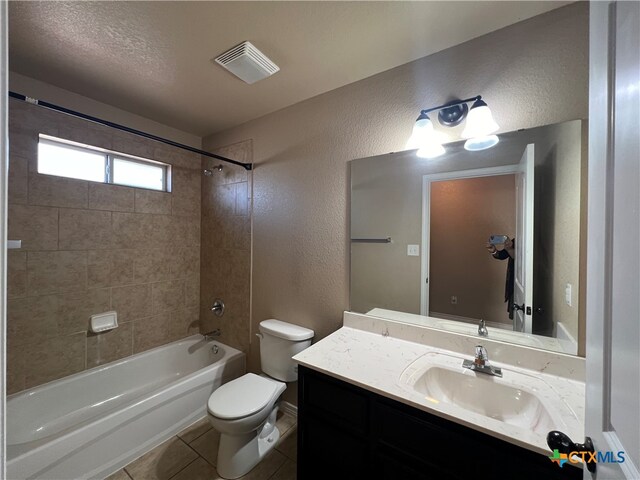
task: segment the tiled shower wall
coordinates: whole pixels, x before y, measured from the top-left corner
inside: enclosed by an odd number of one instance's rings
[[[223,168],[220,172],[212,168],[221,162],[203,156],[202,167],[213,170],[212,176],[202,178],[202,203],[201,304],[200,317],[202,321],[202,329],[207,331],[220,328],[222,342],[248,353],[250,340],[250,282],[251,260],[251,173],[243,168],[229,164],[223,164]],[[252,141],[248,140],[215,150],[220,155],[245,163],[252,163]],[[226,308],[223,317],[215,317],[210,309],[216,297],[224,301]],[[203,149],[208,150],[209,146],[205,144]]]
[[[12,99],[10,106],[9,232],[8,239],[22,239],[22,249],[8,251],[8,393],[16,392],[187,336],[199,330],[200,286],[200,250],[201,158],[196,155]],[[165,162],[172,165],[172,190],[168,193],[37,174],[36,164],[37,146],[39,133]],[[114,309],[118,312],[119,327],[113,331],[96,335],[88,332],[89,315]]]

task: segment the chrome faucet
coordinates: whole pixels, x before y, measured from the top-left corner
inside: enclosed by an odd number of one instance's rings
[[[215,329],[207,333],[203,334],[202,334],[205,340],[208,341],[212,340],[216,337],[220,336],[221,335],[221,331],[218,327],[218,329]]]
[[[482,337],[488,337],[488,331],[486,327],[485,321],[482,319],[480,319],[478,329],[478,335]]]
[[[494,376],[502,377],[502,371],[500,367],[495,367],[489,364],[488,354],[486,348],[481,345],[477,345],[475,348],[475,358],[473,361],[469,360],[464,360],[462,366],[463,368],[467,368],[473,371]]]

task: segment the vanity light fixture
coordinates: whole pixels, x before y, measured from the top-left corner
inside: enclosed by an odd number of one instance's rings
[[[465,150],[476,151],[487,149],[496,145],[499,140],[498,135],[492,134],[500,128],[494,120],[489,108],[480,95],[463,100],[456,100],[440,106],[422,110],[414,125],[413,132],[406,146],[407,149],[418,149],[417,156],[423,158],[434,158],[441,155],[445,152],[439,132],[434,129],[433,124],[429,118],[428,113],[438,111],[438,120],[441,125],[448,127],[453,127],[459,125],[466,119],[465,126],[460,137],[467,139],[464,145]],[[473,102],[470,110],[467,104]]]

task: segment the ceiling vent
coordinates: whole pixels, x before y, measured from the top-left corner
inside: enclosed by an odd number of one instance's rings
[[[250,42],[246,41],[215,58],[215,62],[225,68],[248,84],[252,84],[260,80],[270,76],[278,72],[280,68],[254,46]]]

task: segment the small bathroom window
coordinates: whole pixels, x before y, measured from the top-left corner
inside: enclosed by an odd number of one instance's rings
[[[123,154],[103,149],[44,135],[39,136],[37,168],[40,174],[52,175],[70,178],[163,191],[170,191],[170,165],[155,161]]]

